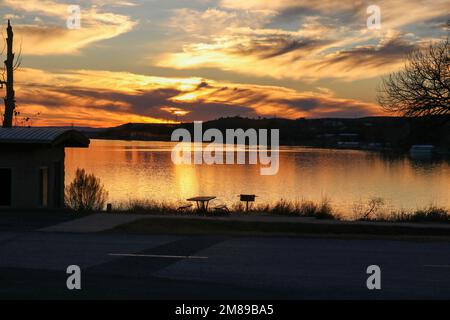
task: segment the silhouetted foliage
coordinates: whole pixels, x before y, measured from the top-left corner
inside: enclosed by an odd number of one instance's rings
[[[285,119],[270,119],[266,118],[258,119],[234,117],[203,122],[203,131],[212,128],[218,129],[225,135],[227,129],[280,129],[280,145],[298,145],[336,148],[339,141],[346,141],[345,134],[351,133],[356,135],[354,141],[360,142],[363,149],[373,142],[380,143],[383,150],[408,150],[412,144],[432,144],[441,148],[450,148],[450,114],[423,118],[409,117],[388,117],[342,118],[300,119],[295,120]],[[193,123],[171,124],[147,124],[132,123],[92,133],[90,138],[127,140],[170,141],[172,132],[180,128],[186,129],[193,135]],[[422,129],[425,125],[430,128],[426,130]],[[444,121],[449,123],[443,127]],[[430,122],[431,118],[436,119]]]
[[[76,175],[73,181],[65,190],[65,197],[66,205],[70,208],[77,211],[98,211],[104,208],[108,194],[101,182],[99,178],[92,174],[87,174],[84,169],[76,169]]]
[[[449,37],[447,39],[438,43],[432,44],[426,49],[418,49],[409,54],[404,68],[402,71],[390,74],[387,78],[384,78],[378,94],[378,101],[383,108],[387,111],[407,116],[447,115],[450,114],[450,50]]]

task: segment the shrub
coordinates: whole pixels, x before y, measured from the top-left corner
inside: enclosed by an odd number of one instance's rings
[[[92,174],[87,174],[84,169],[77,169],[74,180],[65,189],[65,197],[66,205],[70,208],[77,211],[98,211],[104,208],[108,194],[101,183],[99,178]]]
[[[324,199],[318,208],[316,208],[315,216],[317,219],[332,220],[340,220],[340,216],[334,212],[333,208],[330,203],[328,199]]]
[[[384,198],[376,197],[372,197],[367,203],[359,202],[353,204],[353,213],[356,220],[366,221],[373,220],[378,220],[376,216],[380,215],[380,210],[385,204]]]
[[[446,209],[433,206],[429,206],[429,207],[421,209],[417,209],[416,211],[412,212],[408,212],[400,211],[402,212],[393,213],[389,220],[399,222],[450,222],[450,212]]]
[[[318,205],[311,201],[302,201],[299,205],[295,206],[297,207],[297,211],[301,213],[301,215],[308,217],[314,217],[316,214],[318,210]]]
[[[275,204],[271,209],[270,213],[277,215],[290,215],[295,214],[295,210],[294,205],[290,202],[283,199],[282,199],[275,203]]]
[[[433,207],[435,206],[431,206],[429,207],[424,209],[420,209],[415,212],[411,217],[411,221],[418,222],[449,222],[450,220],[450,216],[447,210],[443,208]]]

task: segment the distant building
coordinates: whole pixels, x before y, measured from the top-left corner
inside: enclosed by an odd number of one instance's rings
[[[88,138],[80,132],[73,130],[54,128],[0,128],[0,208],[60,208],[64,206],[64,180],[65,172],[64,167],[65,147],[79,147],[84,148],[88,147],[90,142]]]

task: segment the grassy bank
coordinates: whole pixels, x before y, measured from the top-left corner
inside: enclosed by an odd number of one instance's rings
[[[252,214],[265,214],[283,216],[312,217],[319,219],[337,220],[341,219],[340,215],[334,211],[328,200],[324,200],[318,204],[311,201],[291,201],[281,200],[272,204],[259,204],[253,207],[247,212],[243,203],[239,202],[227,207],[227,210],[215,210],[213,204],[209,214],[215,215]],[[158,215],[165,214],[186,214],[186,215],[198,213],[195,207],[180,210],[181,203],[160,202],[148,200],[131,200],[127,202],[115,204],[113,212],[120,213],[133,213]]]
[[[429,206],[429,207],[418,209],[412,212],[405,211],[403,210],[391,213],[387,215],[385,214],[381,214],[377,216],[365,219],[360,219],[360,221],[367,221],[390,222],[398,222],[421,223],[450,223],[450,212],[446,209],[433,206]]]
[[[450,235],[450,230],[446,228],[414,227],[396,224],[363,223],[347,222],[330,223],[332,222],[313,223],[299,220],[298,222],[262,221],[244,221],[236,219],[220,219],[179,217],[175,218],[155,216],[143,219],[114,228],[112,232],[119,232],[145,234],[197,234],[202,235],[206,234],[225,235],[305,235],[350,236],[364,237],[371,236],[394,237],[420,237],[424,238],[433,237],[448,238]]]
[[[323,220],[337,220],[378,222],[439,223],[450,223],[450,213],[448,209],[430,205],[430,206],[410,211],[402,210],[385,210],[383,201],[379,198],[375,198],[364,203],[360,202],[354,204],[352,213],[345,215],[338,212],[331,204],[329,200],[325,199],[318,203],[304,200],[300,201],[292,201],[280,200],[272,204],[259,204],[254,206],[247,212],[244,206],[241,202],[232,205],[228,207],[228,211],[212,209],[208,214],[213,216],[222,215],[267,215],[297,217],[310,217]],[[120,213],[133,213],[155,215],[185,215],[198,214],[194,207],[186,209],[179,210],[181,203],[158,202],[149,200],[131,200],[127,202],[113,205],[113,212]]]

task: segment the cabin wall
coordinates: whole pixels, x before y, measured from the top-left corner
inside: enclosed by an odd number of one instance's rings
[[[22,208],[61,208],[64,204],[64,148],[39,147],[23,148],[8,148],[2,147],[0,150],[0,169],[11,169],[11,205],[6,207],[17,209]],[[45,194],[43,178],[47,177],[47,187],[46,206],[43,195]],[[43,173],[47,170],[47,174]]]

